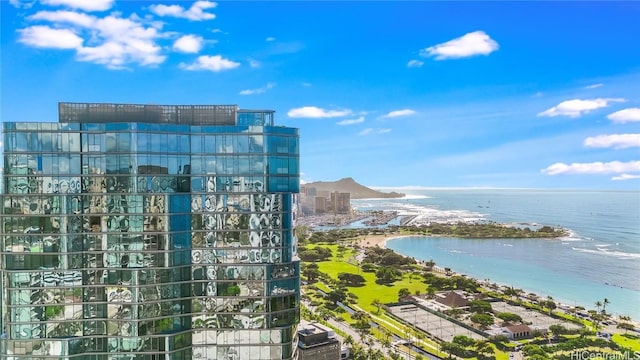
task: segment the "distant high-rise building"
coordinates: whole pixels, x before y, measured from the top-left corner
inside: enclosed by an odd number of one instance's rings
[[[318,214],[322,214],[326,212],[327,210],[327,198],[318,196],[316,196],[315,199],[315,213]]]
[[[294,235],[295,196],[299,189],[299,130],[275,125],[273,110],[243,110],[234,105],[181,106],[116,104],[59,103],[59,123],[3,123],[4,167],[0,222],[1,327],[0,359],[147,359],[290,359],[294,356],[296,327],[299,320],[299,266]]]
[[[331,192],[330,201],[330,207],[332,212],[339,214],[346,214],[351,211],[350,200],[350,193],[347,193],[335,191],[336,192]]]

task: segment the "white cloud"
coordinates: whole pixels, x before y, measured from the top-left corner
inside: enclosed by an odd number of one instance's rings
[[[174,42],[173,47],[174,50],[184,53],[197,53],[201,50],[203,42],[203,38],[199,36],[193,35],[184,35],[179,38]]]
[[[192,71],[201,70],[206,70],[216,72],[233,69],[239,67],[240,63],[229,60],[224,58],[220,55],[210,56],[203,55],[198,57],[194,63],[190,64],[181,63],[179,66],[183,69]]]
[[[617,176],[612,177],[611,180],[618,181],[631,180],[640,179],[640,174],[629,174],[625,173]]]
[[[440,60],[461,58],[479,55],[487,55],[499,48],[498,43],[492,39],[485,33],[482,31],[475,31],[449,41],[420,50],[420,56],[426,57],[435,56],[435,60]]]
[[[417,60],[413,59],[415,60],[411,60],[407,63],[407,67],[412,68],[418,67],[422,67],[424,63],[425,62],[419,61],[421,60]]]
[[[58,24],[65,23],[86,28],[94,27],[98,19],[94,16],[83,13],[73,11],[61,10],[57,11],[40,11],[33,15],[28,17],[29,20],[42,20],[56,23]]]
[[[273,83],[269,83],[264,86],[259,88],[243,90],[238,93],[241,95],[252,95],[265,93],[268,90],[274,87],[276,85]]]
[[[37,0],[9,0],[9,3],[15,7],[18,8],[23,8],[28,9],[32,7],[36,1]]]
[[[627,162],[613,161],[612,162],[574,163],[570,164],[560,163],[556,163],[540,171],[548,175],[571,174],[620,174],[632,172],[640,172],[640,161],[631,161]]]
[[[42,4],[46,5],[55,6],[64,6],[85,11],[104,11],[109,9],[113,6],[114,0],[41,0]]]
[[[19,30],[20,36],[19,41],[27,45],[35,47],[44,48],[75,49],[81,46],[84,40],[69,29],[55,29],[48,26],[32,26],[27,28]]]
[[[358,135],[361,136],[376,134],[382,134],[391,132],[391,129],[385,128],[366,128],[359,132]]]
[[[553,117],[558,116],[579,117],[591,111],[609,106],[610,103],[615,102],[623,102],[627,100],[620,98],[598,98],[596,99],[592,99],[586,100],[576,99],[564,101],[557,105],[537,114],[539,116],[544,116]]]
[[[295,108],[288,111],[287,115],[292,118],[332,118],[346,116],[352,114],[351,110],[346,109],[344,110],[326,110],[318,107],[312,106],[303,106],[305,107]]]
[[[86,41],[75,46],[78,61],[86,61],[104,65],[112,69],[123,69],[130,63],[136,63],[145,66],[152,66],[162,63],[166,58],[161,52],[161,48],[155,41],[165,35],[159,33],[158,24],[144,25],[139,17],[134,14],[127,18],[122,18],[117,12],[103,18],[72,11],[60,11],[41,11],[29,17],[28,20],[42,20],[52,22],[61,31],[65,26],[67,31],[72,31],[85,37]]]
[[[628,108],[626,109],[620,110],[608,115],[607,118],[613,122],[622,124],[630,122],[640,122],[640,108]]]
[[[605,84],[601,83],[595,83],[597,84],[593,84],[586,86],[585,85],[585,89],[593,89],[601,87]]]
[[[640,134],[613,134],[611,135],[601,135],[593,137],[589,137],[584,140],[584,146],[588,147],[603,148],[608,148],[621,149],[635,147],[640,147]]]
[[[179,5],[166,5],[162,4],[152,5],[149,8],[152,12],[159,16],[166,16],[179,18],[183,18],[194,21],[210,20],[216,18],[215,14],[206,12],[205,10],[215,8],[217,3],[209,1],[196,1],[188,10]]]
[[[398,110],[392,111],[383,116],[383,118],[393,118],[398,117],[411,115],[416,114],[416,111],[415,111],[411,109],[401,109],[403,110]]]
[[[302,86],[307,87],[311,87],[312,85],[312,84],[308,82],[304,82],[303,81]]]
[[[270,42],[272,42],[276,40],[276,38],[274,37],[270,37],[272,36],[268,37],[265,39],[265,41]]]
[[[364,116],[361,116],[355,119],[347,119],[337,122],[337,125],[351,125],[361,123],[363,123],[365,120]]]
[[[139,22],[135,17],[127,18],[122,18],[111,15],[97,20],[93,30],[98,30],[98,36],[102,37],[103,43],[94,47],[85,47],[78,49],[78,58],[82,61],[88,61],[106,65],[112,68],[119,68],[130,62],[137,63],[144,65],[156,65],[162,63],[167,57],[160,54],[162,48],[154,42],[160,35],[157,29],[150,27],[146,27]]]

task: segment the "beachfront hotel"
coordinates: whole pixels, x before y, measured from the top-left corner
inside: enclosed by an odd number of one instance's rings
[[[59,103],[59,122],[7,122],[3,123],[4,167],[0,222],[0,272],[1,278],[0,359],[148,359],[290,359],[294,357],[296,327],[299,320],[299,264],[293,232],[299,187],[299,129],[275,126],[273,110],[243,110],[234,105],[149,105],[82,103]]]

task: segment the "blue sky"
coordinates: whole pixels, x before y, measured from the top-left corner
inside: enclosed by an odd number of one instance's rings
[[[301,177],[306,181],[333,180],[348,176],[370,186],[640,189],[640,49],[637,36],[640,32],[640,2],[255,2],[64,0],[1,0],[1,121],[57,121],[57,101],[175,104],[237,104],[241,107],[276,109],[276,124],[301,128]]]

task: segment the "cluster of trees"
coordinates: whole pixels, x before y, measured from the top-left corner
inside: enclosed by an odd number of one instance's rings
[[[376,272],[376,283],[380,284],[389,285],[397,280],[401,279],[402,275],[401,271],[394,267],[388,266],[383,266],[378,268]]]
[[[522,322],[522,318],[519,315],[507,312],[501,312],[496,314],[495,313],[495,317],[502,320],[505,324],[509,323],[513,323]]]
[[[480,285],[475,279],[460,275],[445,277],[439,276],[427,271],[423,272],[424,282],[431,287],[441,290],[464,290],[473,293],[477,293]]]
[[[371,263],[380,266],[388,266],[401,267],[405,265],[411,265],[418,263],[412,258],[406,257],[402,255],[398,254],[392,250],[384,248],[374,247],[368,247],[365,251],[363,263]]]
[[[475,324],[477,324],[483,329],[494,323],[494,318],[492,314],[492,307],[490,303],[486,301],[482,300],[473,300],[469,302],[469,310],[474,313],[469,319]]]
[[[416,226],[403,226],[400,230],[427,235],[435,235],[456,237],[463,238],[551,238],[567,236],[568,232],[564,229],[560,229],[548,226],[543,226],[538,229],[534,230],[527,227],[523,228],[505,225],[492,222],[482,223],[470,223],[460,222],[456,224],[449,224],[433,223],[428,225]]]
[[[314,263],[302,263],[302,275],[306,278],[308,283],[314,283],[320,279],[320,278],[323,274],[319,271],[319,267],[318,264]]]
[[[383,359],[386,358],[383,353],[380,349],[375,349],[370,346],[356,342],[351,336],[347,336],[344,342],[350,346],[350,359],[357,360]]]
[[[487,358],[494,354],[495,350],[488,341],[482,340],[477,341],[465,335],[458,335],[453,338],[451,342],[444,342],[440,344],[441,351],[445,352],[447,354],[465,358],[474,357],[481,359]]]
[[[570,359],[570,354],[566,355],[560,354],[554,354],[557,352],[563,352],[572,351],[576,349],[580,349],[592,347],[597,348],[609,348],[615,351],[628,351],[632,354],[632,351],[621,347],[615,343],[601,339],[595,339],[583,337],[576,338],[568,339],[566,341],[553,345],[542,346],[538,344],[529,344],[524,346],[522,350],[526,359],[535,359],[539,360],[552,358],[557,359]]]
[[[302,261],[308,262],[312,262],[325,261],[331,258],[332,254],[331,250],[326,248],[320,247],[315,247],[310,249],[301,245],[298,250],[298,255]]]
[[[301,242],[320,243],[334,243],[355,238],[365,233],[369,232],[365,229],[364,231],[359,229],[334,229],[326,231],[318,231],[312,232],[310,236],[308,236],[308,230],[306,227],[304,231],[296,231],[296,235],[300,234],[299,239]]]
[[[364,286],[366,281],[363,276],[359,275],[360,274],[346,273],[339,273],[338,276],[338,280],[345,286],[357,287]]]

